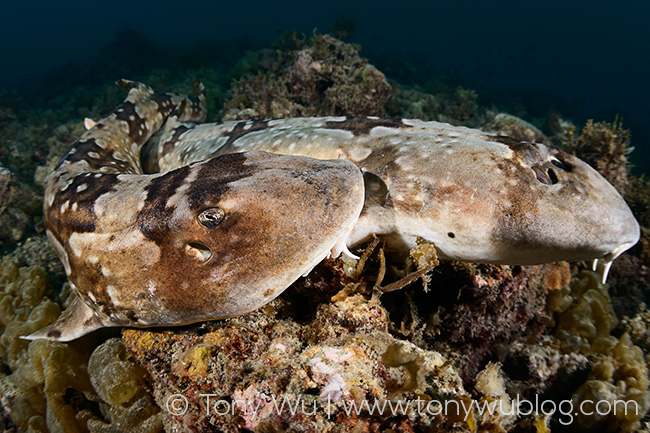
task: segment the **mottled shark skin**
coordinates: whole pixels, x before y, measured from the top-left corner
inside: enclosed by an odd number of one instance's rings
[[[612,261],[639,240],[639,225],[622,197],[598,172],[576,157],[547,145],[524,142],[478,130],[419,120],[339,117],[241,121],[202,125],[185,124],[171,115],[160,143],[158,162],[162,171],[224,154],[255,150],[325,159],[341,159],[353,162],[364,172],[366,196],[363,212],[346,241],[350,247],[366,241],[372,233],[385,237],[389,248],[404,252],[415,246],[418,237],[434,243],[441,258],[473,262],[501,264],[537,264],[562,260],[568,261],[602,259],[603,281]]]
[[[205,99],[201,93],[194,99],[171,95],[154,96],[150,87],[122,80],[121,85],[130,89],[127,99],[111,114],[97,122],[85,121],[89,130],[73,144],[50,177],[45,194],[44,210],[46,233],[62,263],[76,298],[56,322],[24,338],[69,341],[98,328],[112,326],[146,327],[179,325],[240,315],[254,310],[274,299],[293,282],[331,254],[337,255],[346,248],[344,241],[361,212],[364,195],[362,174],[354,164],[343,160],[330,161],[256,151],[226,155],[153,174],[143,174],[140,159],[141,148],[173,111],[178,121],[203,121],[205,114]]]

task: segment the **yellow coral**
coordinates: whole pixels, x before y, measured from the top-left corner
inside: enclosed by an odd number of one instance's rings
[[[619,339],[609,334],[618,323],[612,308],[606,285],[602,284],[598,275],[592,272],[582,271],[572,282],[570,287],[551,294],[549,304],[551,310],[559,312],[557,336],[564,344],[566,349],[586,354],[591,364],[591,370],[587,381],[575,391],[572,397],[574,408],[581,408],[577,412],[575,426],[586,432],[595,429],[625,432],[635,431],[640,425],[640,420],[650,408],[650,398],[648,370],[642,350],[633,344],[628,334],[624,333]]]
[[[163,426],[160,411],[147,391],[145,381],[147,377],[146,371],[140,366],[126,349],[121,340],[117,338],[112,338],[100,345],[93,353],[88,363],[88,373],[94,389],[105,404],[100,405],[104,414],[111,424],[96,419],[89,422],[90,431],[100,433],[111,431],[154,433],[162,431]]]

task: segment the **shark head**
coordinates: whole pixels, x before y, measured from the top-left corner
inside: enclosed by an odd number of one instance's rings
[[[498,221],[493,234],[503,245],[503,256],[520,257],[521,264],[556,260],[582,260],[601,259],[605,266],[603,270],[605,279],[610,264],[615,258],[638,242],[640,235],[640,227],[629,207],[615,188],[593,168],[579,158],[547,145],[521,142],[503,137],[493,138],[509,147],[513,155],[503,166],[504,172],[515,174],[517,181],[511,182],[504,201],[498,208]]]
[[[338,254],[362,207],[364,194],[362,176],[355,164],[340,160],[329,161],[255,151],[226,155],[157,175],[118,175],[82,216],[90,222],[83,230],[61,232],[66,238],[59,241],[52,230],[48,235],[65,266],[71,285],[77,296],[73,304],[53,323],[25,338],[69,341],[101,327],[120,326],[142,327],[186,324],[241,315],[257,309],[279,295],[293,282],[331,254]]]
[[[479,143],[470,141],[456,147],[453,155],[441,155],[434,164],[444,167],[442,179],[433,179],[423,190],[432,196],[430,208],[424,206],[420,213],[425,213],[437,232],[431,236],[443,257],[460,260],[504,264],[537,264],[562,260],[588,260],[601,259],[605,265],[603,272],[605,277],[610,263],[639,240],[640,228],[629,207],[613,186],[595,170],[582,160],[558,149],[543,144],[522,142],[508,137],[496,136],[483,136]]]

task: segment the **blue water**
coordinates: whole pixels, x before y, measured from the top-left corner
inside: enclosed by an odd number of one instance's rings
[[[70,62],[91,62],[96,59],[101,48],[112,42],[119,31],[129,29],[140,31],[155,46],[192,47],[202,40],[238,47],[268,47],[277,38],[279,30],[296,29],[310,34],[314,28],[326,33],[340,14],[356,22],[356,29],[350,41],[362,45],[361,54],[379,65],[403,61],[420,66],[422,76],[433,71],[447,71],[485,98],[478,101],[489,105],[495,100],[522,103],[533,116],[543,116],[552,108],[579,122],[589,118],[611,121],[618,112],[623,118],[623,125],[632,130],[633,145],[637,148],[631,161],[641,170],[650,172],[650,86],[647,78],[650,67],[650,33],[648,23],[650,3],[641,0],[601,1],[486,1],[482,0],[401,2],[363,1],[298,2],[294,1],[167,1],[55,2],[41,1],[4,3],[0,17],[0,36],[3,59],[0,71],[0,89],[25,89],[55,69]],[[414,74],[398,78],[409,80],[418,78],[419,67]]]

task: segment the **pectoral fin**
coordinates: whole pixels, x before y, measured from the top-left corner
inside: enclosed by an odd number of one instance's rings
[[[102,322],[92,309],[77,297],[75,298],[68,308],[61,314],[59,318],[49,325],[29,335],[20,337],[20,338],[30,340],[42,339],[65,342],[73,340],[93,331],[106,326]]]

